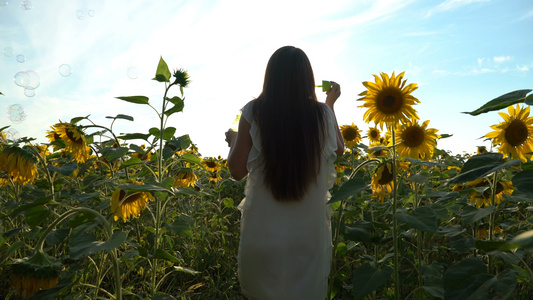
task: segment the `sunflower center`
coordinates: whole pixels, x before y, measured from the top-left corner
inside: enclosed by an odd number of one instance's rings
[[[141,193],[137,193],[132,195],[131,195],[126,198],[123,202],[123,205],[132,203],[136,202],[140,199],[142,198],[141,195]]]
[[[356,130],[352,127],[348,127],[344,129],[342,133],[343,138],[347,141],[352,141],[356,139],[358,134]]]
[[[505,131],[505,139],[512,147],[516,147],[523,144],[527,139],[528,137],[528,129],[526,124],[521,120],[516,119],[512,121],[511,122]]]
[[[389,183],[392,182],[393,178],[393,174],[389,171],[389,168],[385,167],[384,167],[382,172],[381,173],[381,177],[378,181],[378,182],[380,185],[384,185]]]
[[[417,147],[423,144],[425,137],[425,133],[423,129],[417,126],[410,126],[403,131],[401,135],[402,141],[403,139],[403,144],[408,147],[411,148]]]
[[[82,142],[82,138],[80,137],[75,137],[74,132],[70,130],[66,130],[66,134],[69,139],[73,142],[76,143],[80,143]]]
[[[401,92],[398,88],[394,87],[389,87],[382,90],[376,97],[376,109],[385,114],[394,114],[400,111],[403,105],[403,96]]]
[[[370,130],[370,136],[372,139],[376,139],[379,135],[377,131],[376,130],[372,130],[371,132]]]
[[[209,168],[215,168],[217,165],[215,162],[211,161],[206,161],[205,165]]]

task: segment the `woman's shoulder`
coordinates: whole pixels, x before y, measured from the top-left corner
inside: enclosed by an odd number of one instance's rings
[[[241,112],[241,114],[250,124],[253,118],[253,106],[256,100],[257,99],[252,99],[246,104],[242,107]]]

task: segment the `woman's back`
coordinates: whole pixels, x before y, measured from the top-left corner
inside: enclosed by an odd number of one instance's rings
[[[250,113],[254,100],[244,107],[242,117],[251,124],[250,133],[253,143],[248,159],[247,165],[249,172],[245,193],[246,197],[239,207],[242,211],[240,248],[239,253],[239,277],[244,294],[250,299],[324,299],[326,293],[331,254],[331,233],[327,208],[328,191],[337,176],[333,163],[336,157],[337,142],[335,138],[336,125],[333,113],[323,104],[326,111],[326,136],[320,154],[319,171],[316,177],[316,183],[312,183],[300,201],[278,201],[266,185],[264,167],[261,158],[262,149],[259,128]]]

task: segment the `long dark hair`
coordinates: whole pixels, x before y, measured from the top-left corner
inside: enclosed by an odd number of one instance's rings
[[[325,115],[324,108],[317,100],[315,92],[315,83],[313,71],[307,55],[300,49],[290,46],[286,46],[277,50],[271,57],[267,65],[262,93],[255,101],[253,108],[253,115],[258,124],[261,136],[262,150],[262,162],[264,163],[265,183],[277,201],[300,201],[307,191],[310,184],[316,183],[316,177],[320,168],[320,159],[325,123]]]

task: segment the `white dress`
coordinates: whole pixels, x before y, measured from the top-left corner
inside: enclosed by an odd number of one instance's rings
[[[244,197],[238,208],[242,211],[240,241],[238,259],[238,275],[243,295],[252,300],[282,300],[287,299],[324,300],[327,292],[327,281],[330,269],[331,257],[331,240],[330,211],[326,204],[330,197],[328,190],[332,187],[336,177],[334,162],[336,158],[336,125],[334,113],[327,105],[323,104],[326,112],[326,135],[321,157],[321,165],[316,185],[311,184],[306,196],[299,202],[277,202],[264,184],[263,170],[259,158],[261,151],[261,144],[258,127],[252,116],[253,99],[242,109],[242,115],[251,125],[250,133],[253,144],[248,157],[247,166],[249,172]]]

